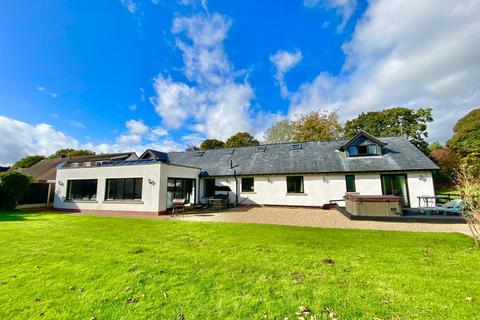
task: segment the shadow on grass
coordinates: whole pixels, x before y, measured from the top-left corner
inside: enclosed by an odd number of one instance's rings
[[[1,211],[0,212],[0,222],[7,221],[22,221],[26,220],[25,217],[27,214],[23,212],[2,211]]]
[[[9,210],[11,211],[0,211],[0,222],[13,221],[40,220],[44,220],[37,217],[41,215],[41,212],[37,212],[33,211],[32,212],[26,211],[21,211],[13,210],[15,211]]]

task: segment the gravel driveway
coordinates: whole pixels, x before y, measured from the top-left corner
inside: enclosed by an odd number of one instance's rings
[[[425,232],[459,232],[470,236],[468,225],[464,224],[428,223],[404,222],[353,221],[347,218],[339,212],[335,210],[309,209],[302,208],[256,207],[252,208],[237,208],[222,212],[191,214],[185,217],[180,216],[172,218],[181,220],[194,221],[224,222],[250,223],[284,225],[329,228],[362,229],[402,231]]]

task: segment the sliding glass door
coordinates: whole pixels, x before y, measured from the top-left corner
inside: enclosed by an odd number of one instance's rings
[[[172,209],[173,199],[186,199],[187,203],[195,203],[195,179],[173,178],[168,178],[167,183],[167,209]]]
[[[395,195],[401,197],[402,201],[402,205],[409,208],[409,201],[408,192],[407,179],[406,175],[400,174],[393,174],[391,175],[381,175],[382,181],[382,189],[383,195]]]

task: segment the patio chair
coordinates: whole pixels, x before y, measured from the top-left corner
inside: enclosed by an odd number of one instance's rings
[[[435,214],[442,214],[446,216],[446,215],[451,214],[460,215],[464,209],[464,201],[460,199],[454,199],[440,206],[430,207],[420,207],[419,209],[419,213],[428,215]]]
[[[178,199],[173,199],[172,206],[173,210],[172,211],[172,216],[178,214],[178,211],[181,210],[185,216],[186,199],[182,198],[176,198]]]

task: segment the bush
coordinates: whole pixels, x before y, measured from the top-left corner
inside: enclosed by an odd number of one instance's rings
[[[15,208],[18,202],[21,198],[28,188],[31,182],[31,178],[28,176],[16,171],[10,171],[8,172],[0,173],[0,208],[10,210]]]

